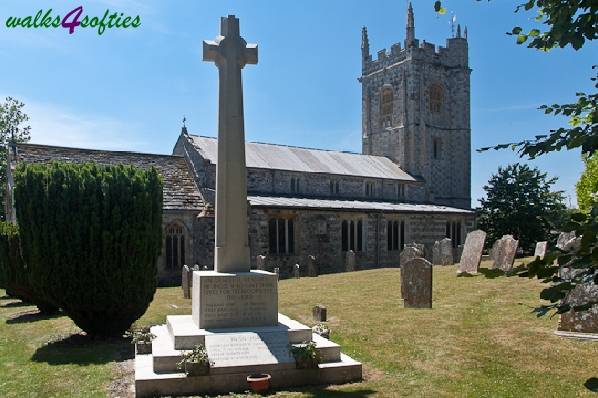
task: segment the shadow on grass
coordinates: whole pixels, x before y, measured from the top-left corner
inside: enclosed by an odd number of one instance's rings
[[[288,391],[301,392],[307,396],[311,398],[330,398],[328,397],[337,398],[363,398],[375,395],[377,391],[370,389],[360,389],[352,391],[346,391],[330,390],[325,386],[321,386],[317,387],[310,387],[293,389],[289,389]]]
[[[487,278],[490,279],[494,279],[505,275],[504,271],[503,271],[499,269],[495,269],[481,268],[480,267],[479,272]]]
[[[0,300],[6,300],[13,299],[15,298],[8,295],[2,295],[4,296],[0,296]]]
[[[598,378],[594,377],[592,377],[587,380],[584,385],[587,389],[593,392],[598,392]]]
[[[63,316],[64,314],[60,312],[50,313],[42,313],[37,310],[34,310],[15,314],[10,318],[6,320],[6,324],[17,324],[33,322],[43,320],[47,320],[57,318]]]
[[[467,278],[479,276],[477,274],[473,274],[466,272],[461,272],[457,274],[457,277],[463,278]]]
[[[31,359],[35,362],[41,362],[53,365],[75,364],[79,365],[100,364],[123,361],[134,357],[134,349],[129,339],[123,338],[117,338],[101,340],[99,339],[93,339],[83,334],[74,334],[59,340],[55,341],[38,348]]]

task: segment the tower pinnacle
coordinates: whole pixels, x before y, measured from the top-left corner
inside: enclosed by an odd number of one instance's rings
[[[405,48],[406,47],[407,48],[412,46],[414,44],[415,40],[415,34],[414,15],[412,5],[410,1],[409,3],[407,15],[406,34]]]
[[[462,37],[461,34],[461,25],[459,24],[458,23],[457,28],[456,38],[460,38]]]
[[[369,60],[370,56],[369,39],[368,36],[367,27],[364,26],[362,29],[362,39],[361,43],[362,57],[362,62],[365,64],[366,61]]]

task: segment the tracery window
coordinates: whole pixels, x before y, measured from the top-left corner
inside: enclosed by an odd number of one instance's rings
[[[443,98],[443,89],[441,85],[437,84],[431,84],[429,91],[429,106],[430,112],[435,113],[440,113],[442,108]]]
[[[165,252],[166,256],[166,269],[173,270],[181,269],[185,262],[185,239],[184,228],[179,224],[169,224],[166,229],[166,235],[165,242],[166,248]]]
[[[381,94],[380,121],[382,127],[390,127],[392,123],[392,117],[394,96],[393,92],[392,87],[383,87]]]

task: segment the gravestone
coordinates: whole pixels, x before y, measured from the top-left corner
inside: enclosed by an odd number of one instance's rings
[[[277,280],[281,279],[280,278],[280,269],[279,267],[275,267],[274,270],[275,275],[277,276]]]
[[[557,331],[580,333],[598,334],[598,305],[594,305],[589,309],[585,311],[576,311],[573,309],[560,315]],[[576,285],[574,289],[568,293],[563,302],[574,306],[585,304],[589,302],[598,302],[598,285],[590,282]]]
[[[459,245],[455,248],[454,253],[454,263],[460,263],[460,260],[463,252],[464,246],[465,245]]]
[[[452,239],[446,238],[435,242],[433,248],[433,265],[453,265],[453,255]]]
[[[405,308],[432,308],[432,275],[433,273],[432,264],[423,258],[416,258],[401,265],[401,295],[403,299]]]
[[[295,264],[293,270],[294,268],[294,277],[298,279],[300,278],[300,266],[299,264]]]
[[[497,266],[497,260],[501,245],[503,240],[499,239],[494,242],[494,243],[489,253],[489,258],[492,262],[491,268],[496,270]]]
[[[510,235],[506,235],[501,239],[501,243],[499,247],[499,250],[496,261],[496,268],[497,268],[505,272],[508,272],[512,270],[514,262],[518,247],[518,240],[516,240]]]
[[[313,277],[317,277],[319,273],[318,270],[318,266],[316,261],[316,257],[310,254],[307,258],[308,276]]]
[[[537,242],[535,249],[534,256],[535,257],[541,259],[543,259],[546,254],[547,250],[547,243],[546,241]]]
[[[323,305],[319,304],[315,306],[314,306],[312,310],[312,314],[314,322],[326,322],[327,320],[327,307]]]
[[[256,258],[256,268],[257,270],[266,271],[266,261],[267,257],[263,255],[257,255]]]
[[[568,251],[573,243],[572,241],[576,238],[576,234],[575,230],[570,232],[561,232],[558,237],[556,245],[556,247],[564,251]]]
[[[191,297],[191,288],[192,272],[194,272],[190,269],[188,265],[183,265],[182,272],[182,285],[183,295],[184,299],[190,299]]]
[[[405,247],[412,247],[417,249],[423,253],[425,252],[425,245],[421,243],[411,242],[406,244],[405,243]]]
[[[463,252],[460,259],[458,272],[460,273],[477,274],[481,260],[486,237],[486,233],[480,229],[469,233],[467,235],[463,249]]]
[[[346,252],[346,272],[350,272],[355,270],[355,264],[356,260],[355,256],[355,252],[351,250],[350,250]]]
[[[423,251],[413,246],[404,246],[406,247],[402,250],[400,254],[399,261],[401,266],[412,260],[416,258],[423,258],[424,254]]]

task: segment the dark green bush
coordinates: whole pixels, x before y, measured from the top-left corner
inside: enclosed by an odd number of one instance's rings
[[[105,336],[121,335],[145,312],[155,293],[157,272],[156,261],[161,249],[162,231],[162,181],[155,169],[144,170],[130,166],[102,166],[94,163],[80,164],[54,162],[49,164],[20,164],[16,171],[14,197],[24,259],[30,270],[30,280],[35,291],[48,300],[57,303],[76,324],[90,335]]]
[[[5,288],[8,294],[23,301],[37,305],[40,311],[46,313],[52,313],[57,311],[58,307],[51,302],[43,299],[36,295],[30,284],[28,268],[25,265],[22,258],[18,228],[17,226],[7,222],[0,222],[0,280],[2,284],[0,287]]]

